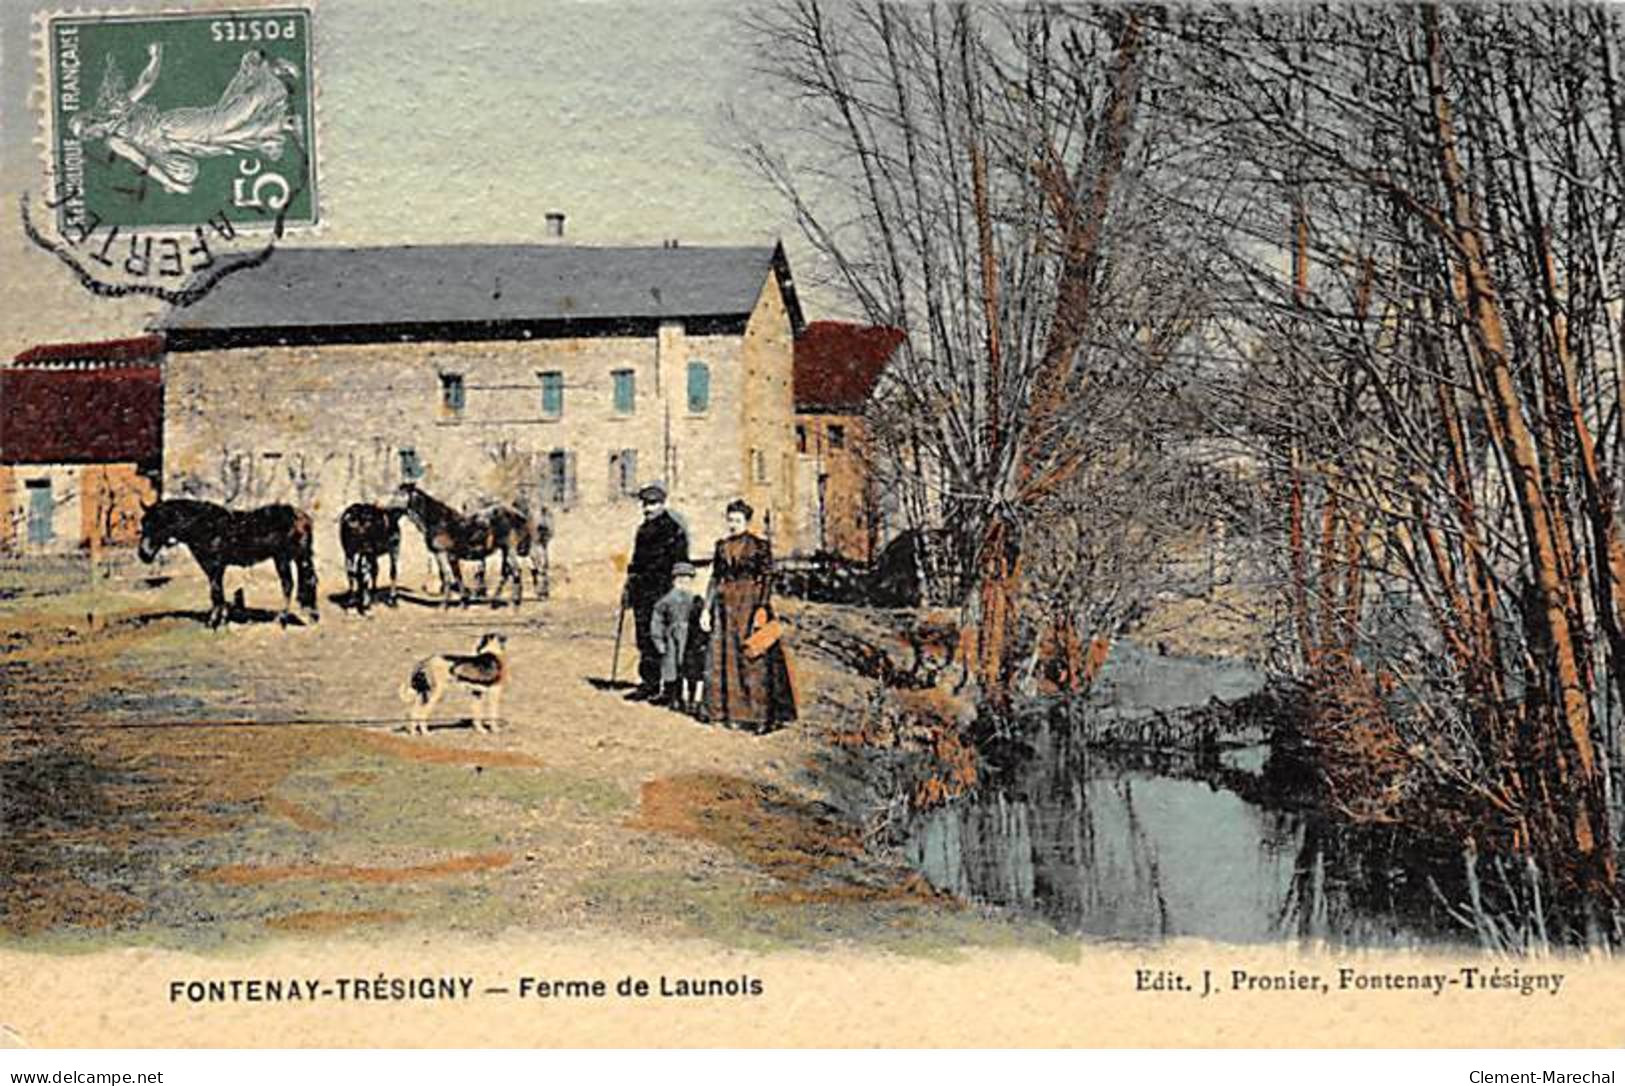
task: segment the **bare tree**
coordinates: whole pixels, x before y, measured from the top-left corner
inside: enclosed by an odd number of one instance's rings
[[[1621,214],[1620,14],[1600,7],[1424,7],[1192,12],[1158,26],[1191,91],[1178,104],[1192,132],[1186,168],[1232,186],[1230,354],[1239,362],[1216,379],[1232,407],[1214,415],[1270,462],[1280,497],[1282,580],[1330,783],[1351,815],[1376,819],[1415,817],[1423,805],[1475,855],[1481,845],[1531,857],[1581,909],[1568,919],[1595,938],[1598,906],[1613,902],[1617,876],[1608,766],[1617,744],[1612,718],[1625,691],[1625,556],[1619,530]]]
[[[901,460],[899,475],[939,489],[911,503],[940,510],[973,591],[967,620],[978,630],[976,672],[983,697],[997,709],[1007,703],[1020,641],[1031,634],[1028,550],[1055,542],[1032,527],[1093,460],[1130,438],[1173,348],[1201,323],[1201,254],[1156,239],[1190,204],[1169,201],[1153,208],[1144,176],[1160,168],[1159,141],[1141,129],[1141,88],[1153,58],[1145,24],[1160,15],[1134,8],[914,7],[867,0],[834,7],[812,0],[788,0],[749,20],[777,102],[793,101],[797,113],[787,127],[780,109],[742,142],[751,160],[793,209],[829,276],[867,320],[906,331],[892,386],[901,396],[876,427],[877,444]]]

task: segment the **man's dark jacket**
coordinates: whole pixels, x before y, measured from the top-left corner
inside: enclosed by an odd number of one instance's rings
[[[688,561],[688,540],[684,528],[668,509],[643,522],[638,528],[627,581],[629,599],[635,605],[643,604],[650,608],[671,589],[673,583],[672,570],[675,563]]]

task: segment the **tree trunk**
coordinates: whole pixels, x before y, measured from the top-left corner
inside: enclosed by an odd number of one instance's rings
[[[1436,8],[1423,7],[1432,120],[1441,179],[1447,196],[1452,255],[1461,274],[1451,277],[1506,445],[1505,452],[1512,468],[1514,492],[1525,533],[1537,598],[1529,613],[1535,647],[1548,651],[1557,696],[1553,707],[1580,780],[1561,782],[1580,802],[1559,804],[1571,810],[1568,819],[1571,840],[1586,888],[1611,890],[1615,873],[1609,831],[1592,740],[1589,698],[1583,686],[1553,532],[1553,516],[1542,488],[1541,462],[1523,412],[1523,404],[1511,370],[1497,294],[1456,150],[1451,110],[1445,96],[1442,44]]]
[[[1123,166],[1134,109],[1143,42],[1139,13],[1125,15],[1118,35],[1111,82],[1097,146],[1100,150],[1087,201],[1079,208],[1076,194],[1083,188],[1083,177],[1066,177],[1043,165],[1046,188],[1064,229],[1063,258],[1054,313],[1032,387],[1026,419],[1009,474],[1010,484],[999,491],[1013,496],[1008,505],[996,499],[986,523],[979,564],[979,654],[977,672],[983,697],[996,712],[1008,708],[1010,696],[1007,656],[1021,598],[1021,518],[1040,499],[1076,472],[1081,454],[1063,428],[1062,410],[1077,391],[1069,378],[1092,316],[1094,282],[1110,202]]]

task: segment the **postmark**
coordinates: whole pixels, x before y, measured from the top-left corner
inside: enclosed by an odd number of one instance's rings
[[[21,201],[25,228],[33,242],[51,250],[97,293],[150,293],[184,305],[234,269],[261,263],[286,230],[314,228],[319,221],[316,89],[310,6],[142,15],[79,13],[42,15],[36,22],[36,50],[43,80],[36,98],[44,148],[41,185]]]

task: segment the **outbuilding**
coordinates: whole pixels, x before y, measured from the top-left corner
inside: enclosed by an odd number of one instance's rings
[[[132,544],[139,538],[141,503],[154,500],[162,456],[163,402],[160,336],[109,341],[39,345],[24,351],[0,370],[0,550],[28,554],[69,553]]]

